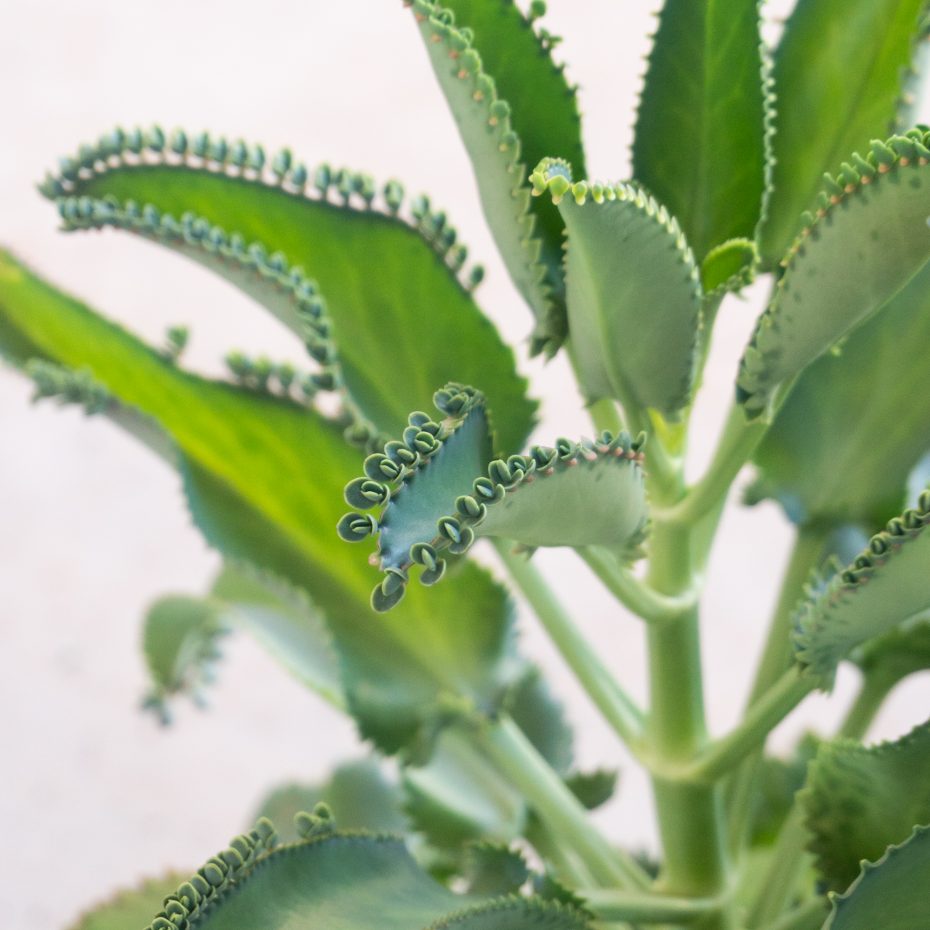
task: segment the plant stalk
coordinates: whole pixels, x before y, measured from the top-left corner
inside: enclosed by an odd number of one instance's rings
[[[579,631],[540,573],[530,560],[513,552],[508,541],[494,540],[494,546],[514,582],[535,612],[546,631],[594,704],[620,738],[635,755],[641,748],[643,733],[643,714],[606,668]]]
[[[677,897],[642,892],[595,889],[584,889],[577,892],[600,921],[629,921],[642,924],[669,923],[688,925],[699,922],[721,907],[718,900]]]
[[[649,876],[628,854],[613,847],[594,826],[586,810],[513,721],[508,716],[502,716],[497,723],[483,728],[479,733],[479,745],[510,782],[521,792],[535,812],[557,837],[575,851],[597,881],[607,887],[644,889],[650,886]]]

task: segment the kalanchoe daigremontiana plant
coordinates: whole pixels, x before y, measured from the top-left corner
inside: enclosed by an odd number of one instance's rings
[[[229,381],[205,380],[182,367],[183,327],[154,349],[45,283],[7,254],[0,254],[0,350],[34,379],[37,395],[76,403],[125,427],[180,470],[192,518],[228,564],[206,597],[165,597],[145,619],[152,707],[165,716],[173,694],[198,692],[208,678],[221,634],[244,628],[321,698],[352,715],[375,757],[341,767],[325,786],[286,786],[270,796],[256,825],[189,878],[154,883],[110,902],[81,927],[164,930],[370,930],[699,927],[709,930],[912,930],[930,926],[930,723],[879,747],[860,743],[886,695],[902,678],[930,667],[930,499],[918,465],[930,448],[930,129],[909,126],[927,13],[925,0],[799,0],[775,48],[762,43],[757,0],[666,0],[645,77],[629,182],[586,181],[577,103],[535,0],[526,14],[508,0],[413,0],[408,6],[474,164],[483,209],[511,277],[533,314],[533,351],[567,354],[586,402],[574,437],[526,447],[536,411],[512,358],[472,294],[481,277],[446,215],[423,196],[406,202],[400,183],[320,166],[205,133],[117,130],[80,149],[41,184],[68,230],[122,228],[187,256],[236,284],[302,337],[310,356],[302,368],[232,352]],[[698,607],[708,554],[728,489],[747,462],[757,468],[749,499],[778,499],[798,534],[743,720],[719,740],[705,732]],[[526,600],[597,708],[651,777],[662,846],[655,862],[615,845],[587,815],[613,793],[614,773],[574,769],[568,729],[538,670],[515,652],[510,594],[467,553],[484,536],[495,549],[514,593]],[[648,630],[650,706],[639,708],[533,566],[537,547],[570,547]],[[710,467],[692,486],[682,476],[690,416],[720,304],[760,274],[770,276],[773,294],[738,365],[732,411]],[[803,741],[787,761],[765,755],[766,735],[814,690],[829,690],[842,662],[861,669],[861,691],[836,735]],[[399,760],[394,781],[377,765],[378,754]]]

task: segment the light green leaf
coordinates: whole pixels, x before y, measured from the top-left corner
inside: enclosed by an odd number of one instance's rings
[[[759,3],[755,0],[666,0],[660,18],[640,103],[633,153],[633,175],[676,217],[700,261],[711,249],[732,238],[754,239],[767,182],[767,88],[765,83],[759,26]]]
[[[853,151],[862,151],[872,138],[884,138],[894,129],[903,82],[919,31],[919,15],[926,6],[925,0],[798,0],[775,54],[774,75],[777,99],[775,119],[773,189],[761,235],[762,255],[771,266],[778,262],[802,226],[801,211],[814,210],[823,172],[832,172]]]
[[[816,218],[808,213],[805,229],[788,253],[786,268],[742,358],[737,382],[738,396],[750,417],[763,413],[772,394],[880,309],[922,269],[930,256],[930,167],[929,134],[915,129],[906,136],[894,136],[886,143],[874,141],[868,159],[856,159],[855,166],[845,165],[836,179],[825,177]]]
[[[552,354],[565,337],[564,286],[561,267],[562,222],[550,203],[532,204],[527,180],[528,168],[545,155],[558,154],[573,160],[577,171],[585,172],[575,91],[566,84],[563,71],[552,63],[545,38],[541,40],[515,4],[507,0],[450,0],[414,0],[412,7],[437,78],[454,117],[473,166],[484,213],[510,275],[537,318],[532,348]]]
[[[866,747],[851,739],[822,743],[809,770],[806,784],[800,796],[811,837],[808,848],[814,853],[821,878],[834,890],[843,890],[857,877],[861,860],[877,860],[890,844],[904,842],[916,825],[930,823],[930,783],[926,777],[930,767],[930,725],[924,724],[897,741]]]
[[[105,140],[88,150],[85,167],[55,180],[48,192],[68,197],[66,225],[116,225],[178,250],[226,276],[262,302],[305,339],[311,334],[321,358],[338,366],[339,378],[358,413],[381,433],[393,435],[403,428],[408,411],[425,406],[437,384],[464,377],[482,385],[501,410],[498,438],[508,447],[521,445],[532,427],[535,405],[525,397],[526,382],[516,374],[514,356],[456,276],[463,255],[445,215],[421,198],[413,203],[413,222],[400,215],[402,188],[390,181],[378,199],[371,178],[348,171],[334,172],[323,166],[315,173],[320,189],[305,190],[308,171],[298,164],[281,177],[236,166],[236,146],[215,138],[213,154],[201,159],[189,151],[183,163],[168,160],[163,152],[147,152],[144,165],[135,162],[125,133],[115,155]],[[324,324],[307,318],[307,310],[320,306],[323,297]],[[265,282],[244,280],[253,267],[265,277]],[[305,272],[302,284],[289,274],[297,266]],[[254,156],[262,149],[242,147]]]
[[[171,437],[194,519],[209,541],[228,557],[253,564],[307,591],[324,616],[341,661],[344,691],[363,736],[392,753],[432,732],[443,718],[441,695],[455,696],[482,711],[492,712],[520,670],[512,660],[511,609],[504,590],[475,565],[460,565],[443,589],[428,597],[417,590],[390,620],[375,620],[367,604],[371,572],[363,553],[343,552],[337,560],[332,557],[342,488],[357,463],[357,453],[343,442],[340,428],[310,410],[285,400],[194,377],[69,297],[51,288],[0,252],[0,347],[22,365],[32,355],[74,368],[85,368],[110,394],[116,413],[140,411]]]
[[[891,846],[877,863],[863,863],[861,874],[844,894],[833,898],[833,909],[822,930],[917,930],[927,924],[927,886],[930,881],[930,827],[918,827],[906,841],[896,846]]]
[[[800,523],[825,523],[858,522],[873,527],[904,506],[909,473],[930,446],[927,427],[930,422],[930,371],[913,347],[930,344],[930,266],[925,266],[881,311],[850,334],[838,353],[824,355],[804,370],[764,438],[754,458],[762,474],[750,493],[752,500],[774,496],[784,507],[791,518]]]
[[[598,442],[559,440],[555,448],[533,447],[530,454],[491,461],[485,474],[479,465],[490,447],[488,419],[482,394],[461,384],[450,384],[436,393],[435,404],[446,419],[437,424],[420,411],[412,414],[402,442],[391,442],[365,460],[365,474],[346,485],[345,498],[350,505],[366,509],[381,506],[379,518],[353,511],[339,520],[339,532],[346,541],[358,542],[373,534],[378,535],[378,563],[386,575],[373,592],[372,605],[381,612],[391,609],[405,594],[410,566],[421,565],[421,583],[433,586],[443,577],[447,563],[437,555],[445,549],[457,555],[467,550],[478,536],[504,537],[526,547],[607,545],[633,557],[644,535],[647,517],[640,462],[642,438],[633,442],[625,432],[614,438],[606,433]]]
[[[587,921],[573,909],[536,899],[455,895],[422,872],[398,839],[358,833],[337,833],[324,818],[303,815],[305,840],[275,849],[264,828],[233,840],[230,847],[212,859],[166,903],[163,917],[182,916],[190,930],[240,930],[244,927],[278,930],[300,926],[324,927],[328,930],[419,930],[442,927],[477,930],[584,930]],[[148,930],[159,930],[158,917]]]
[[[368,829],[387,833],[402,834],[408,830],[408,821],[401,808],[403,797],[399,786],[386,778],[381,769],[373,759],[362,759],[338,766],[327,781],[318,785],[291,784],[277,788],[263,800],[254,819],[267,818],[276,824],[279,837],[286,842],[294,842],[300,837],[293,819],[299,812],[311,810],[321,802],[328,806],[340,828],[345,830]]]
[[[569,327],[572,350],[588,400],[611,397],[621,401],[629,410],[653,408],[672,418],[689,402],[695,371],[697,346],[701,327],[702,293],[698,269],[681,229],[665,208],[633,184],[607,186],[580,181],[573,184],[569,166],[560,160],[544,159],[532,174],[534,192],[558,204],[567,228],[566,274]]]
[[[930,618],[922,617],[908,623],[881,636],[866,642],[849,657],[859,667],[865,677],[874,687],[889,691],[900,681],[915,673],[930,669]]]
[[[930,586],[927,581],[930,564],[930,533],[924,532],[930,521],[930,490],[922,494],[916,508],[889,522],[886,530],[871,538],[869,545],[851,565],[836,574],[823,586],[809,592],[807,600],[800,605],[794,617],[794,648],[797,660],[827,688],[831,684],[838,663],[860,644],[886,633],[930,609]]]
[[[146,880],[138,887],[121,891],[109,900],[94,907],[81,916],[76,923],[70,925],[68,930],[128,930],[143,927],[155,912],[163,906],[164,899],[175,891],[183,877],[178,874],[171,874],[163,878]]]

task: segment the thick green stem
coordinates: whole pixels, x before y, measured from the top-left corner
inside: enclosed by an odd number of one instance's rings
[[[586,810],[513,721],[504,715],[496,724],[485,727],[479,734],[479,745],[505,776],[524,796],[537,815],[561,841],[570,846],[583,862],[596,881],[606,887],[645,888],[650,884],[649,877],[629,855],[613,848],[593,824]]]
[[[720,902],[712,899],[681,898],[645,892],[619,891],[604,889],[584,889],[577,892],[598,919],[606,921],[630,921],[642,924],[669,923],[685,925],[699,922],[720,908]]]
[[[674,768],[688,764],[706,744],[697,608],[692,608],[676,621],[647,628],[649,651],[651,706],[648,733],[657,766]],[[727,872],[719,793],[714,785],[694,784],[653,776],[653,785],[664,855],[663,887],[671,894],[715,898],[726,888]],[[649,581],[657,591],[674,596],[689,588],[692,582],[690,559],[691,540],[685,528],[659,522],[654,526]],[[707,926],[727,926],[721,920]]]
[[[610,553],[598,547],[588,547],[576,551],[618,601],[643,620],[658,623],[675,619],[694,607],[697,600],[697,592],[693,589],[676,596],[666,596],[654,590],[634,576],[632,572],[617,563]]]
[[[621,739],[636,753],[641,745],[643,726],[643,714],[623,690],[581,634],[537,569],[526,557],[513,553],[510,544],[505,541],[495,541],[495,548],[517,586],[536,613],[541,623],[566,662],[601,713]]]
[[[863,740],[879,709],[896,683],[896,679],[887,679],[877,676],[865,678],[859,691],[849,710],[838,734],[851,739]]]

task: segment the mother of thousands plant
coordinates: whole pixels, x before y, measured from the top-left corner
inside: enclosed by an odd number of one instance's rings
[[[75,403],[126,428],[180,471],[191,515],[227,565],[206,597],[169,597],[154,605],[144,627],[154,709],[202,684],[221,633],[245,628],[310,689],[351,715],[373,752],[398,759],[400,778],[390,781],[372,759],[338,769],[326,785],[276,791],[257,824],[198,870],[117,898],[80,924],[102,930],[370,930],[699,927],[708,930],[917,930],[930,926],[930,723],[895,742],[863,747],[862,736],[887,694],[905,676],[930,667],[930,491],[921,489],[919,463],[930,447],[930,129],[908,126],[927,13],[925,0],[799,0],[774,49],[761,40],[758,0],[665,0],[644,81],[629,182],[587,181],[575,90],[550,55],[559,40],[540,27],[540,0],[525,13],[510,0],[415,0],[407,5],[474,165],[482,206],[509,273],[534,315],[533,350],[567,354],[588,407],[579,413],[578,435],[526,448],[536,409],[506,347],[472,295],[481,277],[445,214],[423,196],[406,203],[400,183],[323,165],[312,172],[290,154],[202,133],[115,130],[66,159],[41,185],[69,231],[120,228],[184,255],[237,285],[302,337],[310,358],[306,370],[231,353],[229,381],[207,380],[180,367],[184,329],[153,349],[0,253],[0,349],[35,381],[37,395]],[[780,501],[798,536],[742,721],[719,740],[705,732],[698,607],[708,554],[730,484],[748,461],[757,469],[749,498]],[[515,652],[510,592],[466,555],[480,536],[494,546],[514,591],[526,600],[599,711],[651,777],[662,847],[656,861],[629,853],[602,834],[586,812],[611,796],[613,775],[573,770],[568,729],[538,670]],[[569,547],[647,627],[650,705],[637,706],[533,566],[537,547]],[[682,474],[690,416],[720,303],[762,273],[773,291],[738,367],[733,407],[710,467],[689,487]],[[861,669],[861,690],[838,734],[802,742],[787,762],[763,754],[767,734],[814,690],[829,690],[841,662]]]

